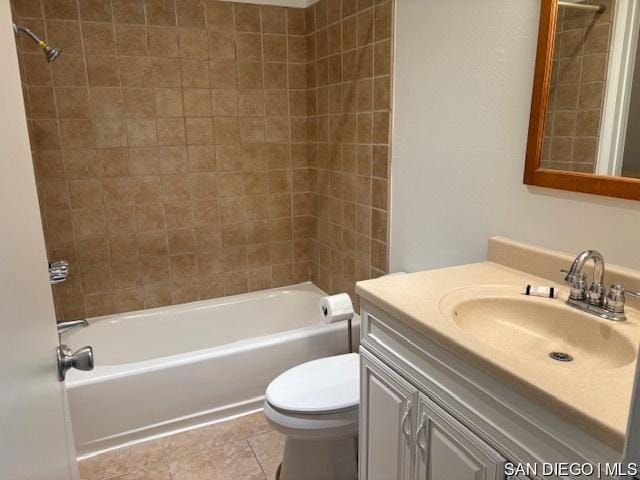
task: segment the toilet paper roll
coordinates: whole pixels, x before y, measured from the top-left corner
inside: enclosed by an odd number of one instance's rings
[[[324,322],[331,323],[347,320],[353,317],[354,313],[353,305],[348,294],[344,293],[340,294],[321,298],[319,302],[320,312]]]

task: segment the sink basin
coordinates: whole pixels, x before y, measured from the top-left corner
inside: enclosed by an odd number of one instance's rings
[[[562,299],[553,299],[523,296],[515,286],[488,286],[457,290],[445,295],[440,302],[440,311],[462,330],[473,338],[509,355],[527,356],[533,360],[560,367],[599,370],[620,368],[636,360],[636,347],[619,331],[625,328],[624,324],[601,319],[567,306]]]

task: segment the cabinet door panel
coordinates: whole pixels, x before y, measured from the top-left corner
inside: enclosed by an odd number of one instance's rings
[[[416,434],[416,442],[418,446],[416,454],[416,479],[421,480],[501,480],[505,478],[504,471],[504,458],[490,446],[484,442],[480,438],[425,396],[421,394],[420,399],[419,424]]]
[[[414,423],[418,406],[418,395],[416,389],[390,369],[371,357],[366,350],[361,349],[361,385],[360,448],[360,480],[411,480],[413,460],[412,450]]]

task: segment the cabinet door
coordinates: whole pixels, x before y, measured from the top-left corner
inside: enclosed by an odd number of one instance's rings
[[[416,432],[416,480],[492,480],[505,479],[504,470],[504,458],[476,435],[429,399],[421,393],[418,416],[419,420]]]
[[[361,348],[361,399],[359,457],[360,480],[408,480],[412,478],[414,426],[418,404],[418,394],[416,389],[392,370],[374,358],[365,350]]]

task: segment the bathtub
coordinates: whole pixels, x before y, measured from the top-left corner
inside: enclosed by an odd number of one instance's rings
[[[68,371],[66,383],[77,453],[80,458],[142,440],[212,423],[260,409],[264,400],[264,392],[271,380],[284,371],[305,361],[347,352],[348,346],[346,322],[327,324],[320,319],[317,302],[325,293],[310,283],[181,305],[89,319],[89,327],[64,333],[62,340],[74,350],[85,345],[93,346],[96,366],[92,372]],[[353,339],[359,339],[359,319],[356,315],[353,322]]]

